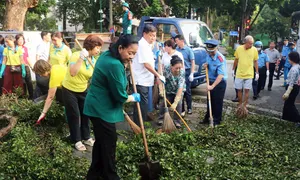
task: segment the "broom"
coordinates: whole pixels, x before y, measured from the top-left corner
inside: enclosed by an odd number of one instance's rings
[[[135,134],[139,134],[141,133],[141,129],[131,120],[127,113],[123,110],[123,115],[124,113],[125,118],[132,130]],[[75,39],[76,44],[77,44],[82,51],[83,48],[80,43],[79,43],[77,39]],[[94,65],[92,63],[89,59],[88,57],[87,59],[89,63],[92,67],[94,70]]]
[[[213,120],[212,110],[211,101],[211,96],[210,91],[206,92],[209,94],[207,95],[208,97],[209,113],[210,128],[211,126],[213,128],[214,127]],[[209,83],[209,78],[208,71],[208,67],[206,67],[206,79],[208,85]]]
[[[184,124],[188,130],[190,133],[191,131],[191,129],[190,128],[186,122],[181,116],[175,108],[174,111],[180,119]],[[171,106],[172,104],[168,101],[170,100],[166,99],[167,103]]]
[[[141,132],[141,128],[134,123],[130,118],[127,113],[123,110],[123,115],[124,113],[125,118],[132,130],[135,134],[140,134]]]
[[[164,100],[165,107],[164,111],[165,109],[164,116],[163,126],[162,128],[163,132],[170,133],[173,131],[176,131],[177,129],[169,113],[166,101],[166,96],[165,87],[163,88]]]

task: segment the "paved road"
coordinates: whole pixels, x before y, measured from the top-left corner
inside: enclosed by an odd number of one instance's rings
[[[286,90],[282,87],[279,86],[283,84],[283,77],[279,80],[274,80],[273,83],[272,91],[268,91],[267,88],[268,83],[267,82],[265,90],[261,91],[260,96],[260,98],[256,100],[253,100],[253,95],[251,90],[249,104],[258,106],[258,107],[270,109],[281,112],[283,108],[283,103],[282,98],[281,98],[285,91]],[[235,97],[235,93],[233,81],[233,76],[232,78],[231,72],[233,64],[233,61],[229,61],[227,62],[228,66],[228,76],[227,87],[225,95],[225,99],[230,100],[234,99]],[[206,96],[205,85],[200,85],[200,86],[192,90],[193,95],[201,95]],[[298,98],[296,102],[298,110],[300,110],[300,96],[298,96]],[[268,78],[267,81],[268,82]]]

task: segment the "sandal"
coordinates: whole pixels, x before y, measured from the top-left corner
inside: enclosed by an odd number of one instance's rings
[[[81,141],[79,141],[75,144],[75,148],[79,151],[83,151],[87,150],[85,146],[83,145]]]
[[[95,140],[94,140],[91,138],[87,139],[89,140],[83,140],[83,144],[93,147]]]

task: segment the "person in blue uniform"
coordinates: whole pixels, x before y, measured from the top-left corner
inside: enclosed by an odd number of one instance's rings
[[[281,58],[280,63],[278,69],[277,76],[275,80],[279,80],[280,74],[281,69],[283,68],[286,60],[286,58],[288,55],[288,48],[289,50],[288,43],[288,39],[287,37],[285,38],[284,39],[281,55]]]
[[[286,59],[284,66],[284,88],[287,84],[287,78],[289,71],[290,70],[292,66],[289,61],[289,57],[288,54],[292,52],[296,51],[295,44],[294,42],[289,42],[288,45],[289,49],[288,47]]]
[[[260,94],[261,88],[262,90],[266,81],[267,76],[269,76],[269,61],[270,61],[268,56],[262,49],[263,45],[261,41],[256,41],[254,45],[256,48],[258,52],[259,57],[258,62],[259,74],[259,78],[256,82],[255,77],[255,75],[252,83],[253,89],[253,99],[256,100],[259,96],[259,92]]]
[[[209,40],[205,42],[208,55],[206,58],[206,63],[203,65],[205,69],[208,66],[209,84],[207,84],[207,91],[210,91],[211,95],[211,104],[214,123],[214,126],[218,125],[222,122],[222,117],[223,101],[227,84],[227,80],[228,76],[227,71],[227,66],[225,57],[219,52],[217,48],[219,43],[218,40]],[[207,105],[207,111],[204,120],[200,123],[208,123],[209,121],[209,108]],[[208,98],[207,101],[208,103]]]
[[[131,11],[129,9],[129,4],[125,2],[123,2],[122,5],[123,10],[125,13],[123,14],[122,25],[123,31],[123,35],[130,34],[132,33],[132,19],[133,15]]]

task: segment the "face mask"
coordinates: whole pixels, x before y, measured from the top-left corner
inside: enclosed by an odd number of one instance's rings
[[[256,47],[257,51],[260,51],[262,49],[257,47],[257,49]]]

